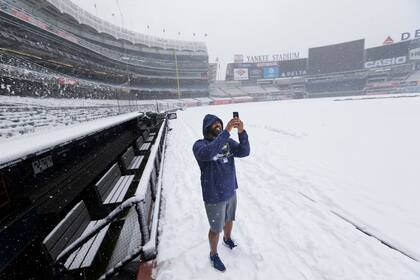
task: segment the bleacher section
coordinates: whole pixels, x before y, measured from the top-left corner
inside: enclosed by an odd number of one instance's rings
[[[2,76],[8,76],[8,80],[2,81],[2,94],[38,96],[70,97],[74,95],[83,97],[85,92],[94,86],[96,95],[89,94],[85,97],[93,98],[115,98],[116,93],[125,99],[130,94],[140,99],[170,98],[179,95],[183,97],[201,97],[208,96],[208,56],[205,44],[198,42],[189,42],[163,39],[123,30],[96,17],[81,9],[69,1],[2,0],[0,7],[0,41],[1,55],[9,59],[1,59]],[[127,38],[124,44],[120,38]],[[6,89],[12,85],[13,89]]]
[[[362,94],[364,88],[366,83],[364,79],[348,79],[344,80],[336,80],[338,81],[330,80],[313,80],[307,83],[306,88],[308,97],[323,96],[323,97],[328,96],[337,96],[346,95],[350,92],[353,95],[358,95]]]
[[[364,89],[364,94],[371,95],[400,93],[415,92],[420,90],[417,84],[417,81],[420,81],[420,77],[416,77],[416,72],[413,72],[413,64],[403,64],[401,65],[395,65],[383,68],[369,69],[367,76],[367,80],[366,85]]]
[[[240,84],[240,82],[230,81],[231,82],[220,81],[216,81],[218,82],[212,84],[210,87],[210,97],[235,97],[244,96],[248,94],[239,88]]]
[[[0,107],[0,138],[6,138],[24,134],[32,133],[38,130],[45,129],[48,127],[73,125],[79,123],[103,118],[134,111],[149,111],[155,108],[154,104],[136,105],[108,105],[76,107],[63,106],[57,107],[52,107],[17,105],[12,105],[2,104]]]
[[[248,86],[242,85],[241,87],[240,83],[236,83],[236,85],[231,82],[222,82],[220,81],[215,84],[211,85],[210,90],[210,97],[214,99],[213,104],[225,104],[227,99],[234,103],[239,102],[265,101],[272,100],[278,100],[296,98],[301,98],[304,96],[300,94],[300,90],[293,90],[293,86],[291,86],[291,80],[288,80],[288,83],[286,84],[277,85],[272,83],[270,84],[265,83],[260,85]]]
[[[246,94],[240,88],[236,87],[221,87],[220,89],[228,96],[234,97],[245,96]]]
[[[420,70],[413,72],[407,79],[407,81],[420,81]]]
[[[238,88],[243,92],[244,92],[248,95],[253,96],[263,95],[268,93],[268,91],[262,87],[258,86],[243,86]]]
[[[210,96],[213,97],[221,97],[226,96],[226,93],[218,87],[212,86],[210,88]]]
[[[262,85],[261,88],[265,93],[272,94],[278,94],[280,91],[281,90],[277,87],[272,85]]]

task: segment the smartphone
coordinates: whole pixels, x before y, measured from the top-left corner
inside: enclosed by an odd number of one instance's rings
[[[239,118],[239,113],[237,112],[233,112],[233,118]]]

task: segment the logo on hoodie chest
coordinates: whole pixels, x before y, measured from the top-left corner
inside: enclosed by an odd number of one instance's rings
[[[225,143],[227,144],[223,145],[220,151],[217,155],[213,157],[213,161],[219,161],[222,163],[228,163],[228,158],[232,156],[231,151],[230,153],[230,148],[229,143]]]

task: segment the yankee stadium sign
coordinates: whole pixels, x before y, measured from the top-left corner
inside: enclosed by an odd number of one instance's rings
[[[292,52],[290,53],[277,54],[269,55],[264,55],[250,56],[246,56],[247,60],[247,62],[256,63],[264,62],[277,61],[283,61],[288,60],[299,59],[300,57],[300,53],[298,52]]]

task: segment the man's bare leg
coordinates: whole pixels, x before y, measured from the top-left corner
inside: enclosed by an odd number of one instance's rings
[[[217,247],[219,238],[219,234],[218,232],[214,232],[210,230],[208,235],[210,247],[211,251],[210,250],[210,255],[213,256],[216,254],[217,254]]]
[[[231,238],[231,234],[233,226],[233,221],[231,220],[232,221],[228,221],[225,223],[224,230],[224,240],[227,240]]]

